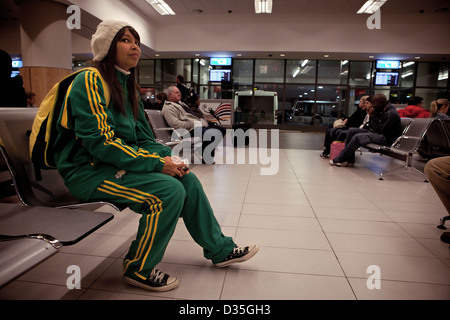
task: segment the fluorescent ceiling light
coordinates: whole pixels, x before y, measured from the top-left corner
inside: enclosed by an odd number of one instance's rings
[[[363,13],[372,14],[378,10],[387,0],[369,0],[356,12],[359,14]]]
[[[164,0],[145,0],[161,15],[175,15],[175,13],[170,7]]]
[[[255,3],[255,11],[257,14],[264,13],[271,13],[272,11],[272,0],[255,0],[254,5]]]

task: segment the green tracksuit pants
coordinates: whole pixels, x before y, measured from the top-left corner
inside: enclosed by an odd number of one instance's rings
[[[186,227],[192,237],[203,249],[205,258],[217,263],[223,260],[232,250],[236,245],[231,238],[223,235],[209,202],[198,179],[194,174],[190,173],[179,179],[160,173],[151,173],[147,175],[140,173],[129,172],[120,177],[114,176],[107,179],[101,184],[94,194],[92,200],[102,200],[125,205],[134,211],[141,214],[136,238],[132,243],[123,263],[123,269],[124,275],[145,279],[149,276],[151,271],[162,259],[166,248],[173,234],[179,218],[183,218]]]

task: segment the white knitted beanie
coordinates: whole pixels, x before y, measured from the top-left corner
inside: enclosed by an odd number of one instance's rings
[[[92,37],[91,42],[92,51],[94,56],[93,61],[101,61],[107,55],[111,45],[112,41],[116,35],[123,27],[130,26],[128,22],[113,20],[105,20],[98,25],[95,33]]]

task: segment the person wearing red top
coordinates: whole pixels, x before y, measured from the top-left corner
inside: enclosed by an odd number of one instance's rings
[[[410,103],[407,107],[403,109],[397,110],[400,116],[400,117],[415,118],[429,118],[431,114],[430,113],[429,111],[423,108],[423,98],[418,96],[411,98]]]

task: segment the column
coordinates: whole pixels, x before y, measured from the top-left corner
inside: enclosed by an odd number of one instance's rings
[[[21,69],[21,74],[24,80],[24,88],[28,91],[33,91],[36,95],[38,107],[49,90],[61,79],[72,72],[72,47],[71,30],[67,28],[66,21],[70,15],[66,13],[67,6],[56,1],[44,0],[22,0],[20,3],[20,22],[21,46],[23,65]]]

